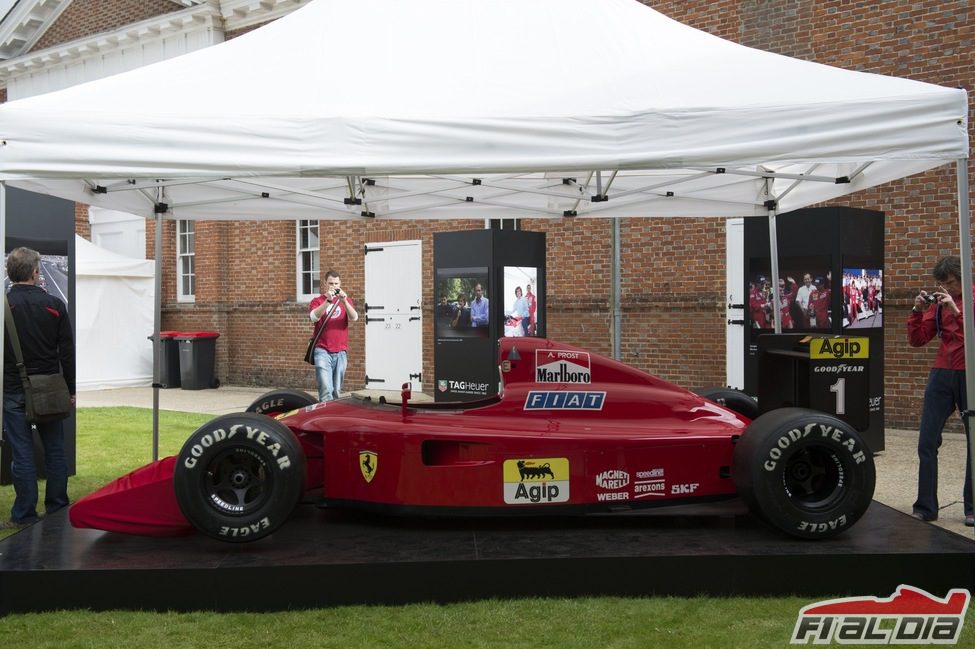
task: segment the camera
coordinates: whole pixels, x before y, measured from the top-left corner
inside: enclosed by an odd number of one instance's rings
[[[341,289],[334,289],[333,294],[337,296],[338,295],[341,293]]]
[[[928,303],[934,303],[938,301],[937,295],[929,294],[924,296],[923,295],[923,300]]]

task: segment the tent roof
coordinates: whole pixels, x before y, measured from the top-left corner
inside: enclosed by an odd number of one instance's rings
[[[928,169],[968,155],[967,92],[914,81],[838,69],[740,46],[682,25],[632,0],[318,0],[269,25],[219,45],[111,77],[0,106],[0,178],[21,187],[150,217],[157,185],[163,184],[170,218],[487,218],[543,216],[744,216],[768,213],[764,203],[772,197],[780,210],[797,208]]]

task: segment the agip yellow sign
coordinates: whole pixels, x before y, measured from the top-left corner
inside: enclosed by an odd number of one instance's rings
[[[815,359],[869,359],[869,339],[864,337],[843,337],[825,338],[814,338],[810,343],[810,358]]]

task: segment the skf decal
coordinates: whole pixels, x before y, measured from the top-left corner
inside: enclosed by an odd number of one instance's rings
[[[580,392],[569,391],[529,391],[524,406],[524,410],[601,410],[607,393],[603,391]]]
[[[843,337],[831,338],[814,338],[810,343],[810,359],[850,359],[857,358],[864,359],[869,358],[869,338],[847,338]]]
[[[536,350],[536,383],[569,383],[586,384],[591,383],[591,365],[589,353],[583,352],[549,350]]]
[[[524,458],[507,460],[503,463],[504,501],[508,504],[542,504],[569,501],[569,462],[567,458]]]
[[[889,598],[854,597],[829,600],[808,605],[800,610],[791,639],[791,644],[829,644],[833,642],[840,644],[956,644],[960,636],[971,595],[966,589],[953,589],[943,598],[938,598],[921,589],[901,584]]]
[[[368,484],[372,481],[378,468],[378,454],[370,451],[359,451],[359,467],[364,479]]]

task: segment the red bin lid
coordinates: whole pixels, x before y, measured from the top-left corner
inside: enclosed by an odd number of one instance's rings
[[[175,337],[179,340],[203,339],[208,338],[216,338],[220,336],[219,332],[207,331],[184,331],[180,332],[175,332]]]

